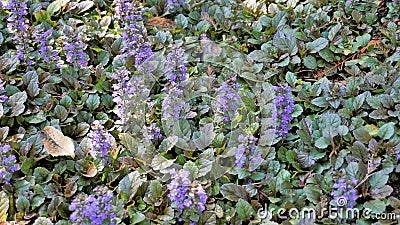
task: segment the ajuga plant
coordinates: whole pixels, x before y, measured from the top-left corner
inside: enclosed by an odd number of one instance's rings
[[[7,21],[7,26],[10,32],[10,33],[14,34],[13,40],[16,45],[17,52],[17,56],[19,60],[23,61],[27,60],[26,56],[28,52],[29,38],[28,27],[29,29],[28,10],[28,6],[26,1],[22,0],[9,0],[3,7],[10,12],[6,17]]]
[[[201,185],[197,181],[192,182],[189,178],[190,172],[185,170],[179,170],[171,169],[170,173],[172,177],[171,183],[166,186],[169,191],[168,196],[171,202],[173,208],[177,209],[178,213],[178,222],[184,222],[182,221],[190,222],[190,224],[197,224],[199,217],[198,215],[205,210],[205,205],[207,200],[207,196],[205,191]]]
[[[95,120],[92,125],[92,129],[93,130],[88,133],[89,143],[89,154],[91,154],[94,159],[101,159],[105,162],[107,162],[107,160],[109,153],[115,146],[115,141],[112,135],[108,133],[108,132],[104,130],[104,126],[97,120]]]
[[[53,46],[55,41],[53,37],[53,34],[54,30],[50,28],[50,29],[45,30],[42,26],[39,25],[34,28],[33,34],[32,36],[36,45],[38,50],[37,53],[36,61],[39,62],[40,59],[42,63],[41,66],[48,66],[46,65],[54,66],[58,68],[60,67],[60,64],[57,62],[61,59],[57,52],[54,48]],[[67,53],[68,57],[67,61],[73,63],[74,51],[71,51],[71,53]],[[70,50],[72,46],[70,46],[66,49]],[[84,56],[82,59],[85,60]]]
[[[294,109],[294,103],[292,95],[292,90],[290,86],[284,86],[286,87],[278,86],[274,87],[274,89],[276,93],[276,95],[274,99],[274,103],[273,114],[272,118],[275,122],[276,132],[283,138],[285,138],[287,133],[291,128],[290,122],[291,122],[293,118],[291,114],[293,113]]]
[[[0,146],[0,182],[4,184],[10,184],[11,178],[14,172],[15,172],[20,169],[17,165],[17,163],[16,157],[11,151],[11,147],[9,144],[1,143]]]
[[[95,194],[88,195],[84,194],[80,194],[73,200],[69,206],[69,210],[72,211],[70,218],[73,223],[78,224],[90,225],[89,224],[101,225],[105,224],[110,225],[114,225],[120,223],[120,218],[117,217],[124,213],[119,209],[115,208],[120,204],[119,200],[115,198],[114,194],[105,187],[98,186],[93,190]]]

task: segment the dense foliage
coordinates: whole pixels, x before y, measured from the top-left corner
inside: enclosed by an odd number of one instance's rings
[[[345,0],[331,1],[319,0],[235,1],[157,0],[139,1],[117,0],[65,0],[47,1],[25,0],[2,0],[0,6],[0,192],[0,220],[37,224],[343,224],[396,224],[398,219],[390,216],[400,215],[400,94],[400,1]],[[54,156],[44,146],[41,132],[46,125],[54,127],[73,140],[75,154]],[[62,141],[49,146],[65,147]]]

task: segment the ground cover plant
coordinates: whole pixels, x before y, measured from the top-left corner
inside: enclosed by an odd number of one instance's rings
[[[238,1],[157,0],[139,1],[115,0],[66,0],[46,1],[2,0],[0,8],[0,224],[346,224],[398,224],[400,213],[400,124],[400,38],[399,1],[316,0]]]

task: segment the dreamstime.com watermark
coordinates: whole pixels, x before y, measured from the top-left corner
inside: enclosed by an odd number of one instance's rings
[[[324,218],[335,219],[358,219],[360,218],[376,220],[385,220],[400,221],[400,216],[395,213],[375,213],[371,208],[365,208],[361,210],[356,208],[346,208],[342,206],[347,205],[347,199],[343,197],[337,198],[337,206],[332,206],[323,208],[317,211],[315,208],[310,208],[306,207],[301,209],[293,208],[288,209],[282,208],[268,210],[268,204],[264,208],[260,208],[257,212],[258,217],[261,219],[266,219],[271,220],[273,216],[277,216],[278,218],[283,220],[290,219],[312,219],[319,220]]]

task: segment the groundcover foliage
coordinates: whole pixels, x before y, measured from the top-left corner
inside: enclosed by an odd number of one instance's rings
[[[36,1],[9,0],[0,2],[0,103],[0,221],[16,221],[21,224],[311,224],[396,224],[400,209],[399,163],[400,157],[399,125],[400,113],[400,27],[398,1],[296,1],[229,1],[152,0],[146,1],[107,0],[72,1],[68,0]]]

